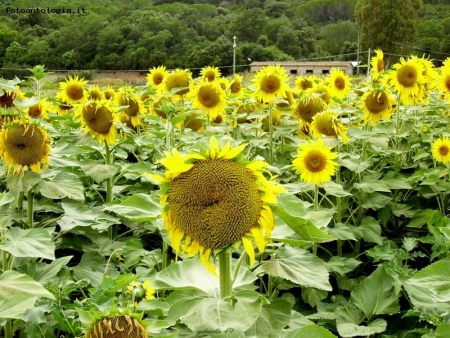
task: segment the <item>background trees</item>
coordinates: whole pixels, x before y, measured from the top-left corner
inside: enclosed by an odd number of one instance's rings
[[[236,65],[248,65],[249,61],[294,60],[329,57],[334,60],[340,59],[355,60],[358,47],[358,33],[360,33],[361,50],[380,48],[395,62],[399,55],[425,53],[438,62],[450,55],[450,5],[447,1],[433,0],[343,0],[338,2],[333,0],[301,0],[263,1],[259,0],[191,1],[176,2],[171,0],[160,0],[151,2],[140,0],[130,0],[118,2],[110,0],[90,0],[62,1],[55,5],[53,0],[42,0],[40,6],[54,8],[70,8],[85,7],[87,14],[6,14],[6,5],[0,5],[0,68],[28,68],[38,64],[45,64],[48,69],[91,69],[106,70],[129,69],[144,70],[161,64],[169,68],[199,68],[209,65],[223,67],[223,72],[231,71],[233,47],[233,36],[237,36]],[[20,8],[33,8],[36,4],[31,0],[21,0]],[[0,77],[6,73],[0,69]]]

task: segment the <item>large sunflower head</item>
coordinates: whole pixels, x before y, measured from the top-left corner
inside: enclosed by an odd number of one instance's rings
[[[339,135],[342,139],[343,143],[347,143],[348,138],[345,132],[346,128],[339,122],[337,117],[337,113],[330,111],[326,111],[318,113],[314,116],[310,125],[310,129],[314,138],[319,138],[323,136],[328,137],[337,138]]]
[[[8,173],[13,169],[13,174],[23,175],[29,169],[35,172],[40,172],[42,165],[48,166],[49,160],[49,155],[51,150],[50,143],[50,138],[44,129],[36,125],[33,125],[25,121],[17,119],[4,125],[0,132],[0,156],[4,161],[8,168]]]
[[[288,89],[288,75],[285,70],[285,69],[280,66],[276,65],[272,65],[263,68],[256,74],[253,80],[256,90],[255,94],[256,94],[258,100],[265,103],[269,103],[278,98],[286,98],[286,92]]]
[[[450,163],[450,140],[448,137],[444,137],[438,139],[433,142],[432,147],[432,155],[435,160],[444,164],[446,164]]]
[[[117,119],[115,110],[112,106],[110,101],[103,100],[103,101],[90,100],[84,104],[79,106],[75,115],[81,122],[85,129],[85,133],[90,133],[94,137],[101,141],[105,141],[109,145],[116,143],[116,138],[117,130],[116,132],[115,122]]]
[[[361,99],[361,108],[364,114],[362,118],[365,124],[369,123],[373,125],[377,124],[381,119],[389,119],[393,110],[394,110],[396,102],[390,93],[388,89],[380,89],[372,88],[363,95]]]
[[[319,96],[315,95],[311,95],[306,97],[305,97],[299,102],[293,106],[291,112],[293,116],[299,120],[309,123],[312,122],[313,116],[322,111],[328,106]]]
[[[189,92],[189,88],[192,80],[192,75],[189,70],[183,70],[177,69],[165,77],[164,76],[163,88],[166,93],[172,93],[176,95],[183,95]]]
[[[340,99],[345,98],[350,91],[351,89],[351,84],[350,79],[345,73],[342,69],[332,68],[330,75],[330,83],[331,93],[330,93],[332,97],[335,97]]]
[[[292,163],[296,172],[304,182],[317,184],[331,181],[331,178],[335,173],[338,163],[334,160],[337,158],[337,154],[333,152],[329,146],[325,145],[322,139],[318,139],[317,141],[308,141],[299,145],[298,156],[294,159]]]
[[[153,68],[149,70],[149,74],[147,76],[147,82],[149,86],[155,89],[162,89],[163,87],[164,80],[169,74],[165,66],[161,66],[157,67],[153,67]]]
[[[211,254],[218,250],[222,250],[241,241],[253,264],[255,254],[251,243],[253,239],[261,253],[275,225],[270,205],[277,203],[276,194],[283,191],[282,187],[266,179],[262,171],[268,164],[261,161],[245,163],[237,158],[247,145],[245,144],[233,148],[229,142],[222,148],[213,136],[210,140],[209,150],[201,154],[195,153],[182,155],[175,149],[170,153],[166,152],[164,158],[159,161],[166,169],[163,177],[150,175],[156,181],[162,183],[163,193],[161,200],[164,221],[169,234],[171,244],[175,251],[184,253],[189,256],[199,255],[202,262],[211,272],[215,273],[214,265],[210,261]]]
[[[59,86],[61,90],[58,96],[64,101],[69,104],[73,104],[82,103],[88,100],[88,96],[87,91],[85,87],[88,81],[83,79],[84,78],[79,79],[78,76],[70,76],[63,82],[59,82]]]
[[[106,317],[94,323],[90,329],[86,332],[85,338],[147,338],[148,334],[146,330],[142,324],[135,318],[131,316],[127,315],[119,315],[112,317]]]
[[[225,91],[221,88],[219,84],[215,82],[201,82],[190,91],[189,96],[192,100],[192,107],[205,111],[208,115],[210,119],[214,119],[217,115],[223,112],[226,106],[226,95]]]
[[[200,74],[202,81],[212,82],[216,80],[220,77],[221,74],[219,68],[215,67],[208,66],[201,69]]]
[[[423,87],[426,81],[424,74],[424,67],[416,58],[408,59],[401,58],[401,62],[394,65],[393,67],[395,71],[391,73],[386,82],[393,86],[395,90],[399,93],[401,102],[406,105],[410,105],[419,102],[423,99],[424,92]]]
[[[141,117],[145,112],[145,108],[140,97],[135,93],[131,87],[121,87],[115,95],[114,102],[116,105],[126,107],[121,113],[127,120],[131,120],[131,125],[135,127],[142,124]]]
[[[47,112],[51,109],[51,105],[47,100],[47,98],[42,98],[39,102],[32,106],[24,109],[24,112],[28,114],[30,117],[35,118],[40,118],[44,119],[48,118],[48,116]]]
[[[450,98],[450,65],[448,66],[444,66],[440,68],[440,72],[438,76],[435,79],[434,86],[438,91],[442,93],[445,98]]]
[[[371,75],[374,80],[376,80],[384,70],[385,66],[384,57],[382,50],[378,49],[375,50],[376,55],[371,59]]]

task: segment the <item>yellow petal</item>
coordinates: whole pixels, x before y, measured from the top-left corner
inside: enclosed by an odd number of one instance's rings
[[[228,141],[225,146],[220,152],[217,157],[217,158],[221,158],[230,151],[231,147],[231,143],[232,142]]]
[[[210,256],[211,250],[209,247],[208,249],[204,249],[202,253],[200,255],[200,260],[203,265],[204,266],[205,266],[210,273],[217,277],[219,277],[216,271],[214,264],[213,265],[210,261]]]
[[[238,146],[231,149],[223,156],[223,159],[231,159],[239,155],[244,149],[247,145],[247,143],[245,143],[243,144]]]
[[[220,152],[220,148],[219,144],[217,140],[213,135],[210,139],[210,145],[209,143],[210,149],[210,157],[211,159],[215,159],[216,157],[216,153]]]
[[[158,183],[163,183],[170,182],[170,180],[165,177],[153,174],[145,173],[144,175],[149,177],[152,181],[154,181]]]
[[[252,170],[252,171],[256,171],[255,172],[269,165],[267,162],[261,161],[253,161],[249,163],[248,163],[245,167]]]
[[[250,263],[250,267],[253,267],[255,259],[255,254],[253,246],[250,240],[245,237],[242,237],[242,242],[246,251],[248,255],[250,260],[249,265]]]
[[[251,229],[250,230],[250,231],[254,238],[260,254],[261,253],[264,251],[266,245],[266,241],[264,239],[260,229],[255,227]]]

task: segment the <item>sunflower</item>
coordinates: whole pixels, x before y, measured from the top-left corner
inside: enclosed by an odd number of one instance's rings
[[[189,87],[192,80],[192,76],[189,70],[183,70],[177,69],[165,77],[163,83],[162,87],[163,87],[165,93],[172,93],[179,96],[183,95],[189,92]]]
[[[109,145],[116,143],[116,136],[117,132],[114,123],[116,120],[115,111],[112,107],[111,102],[106,100],[100,101],[90,100],[78,108],[75,114],[76,118],[80,120],[83,127],[85,127],[85,133],[90,133],[94,137],[101,141],[105,141]]]
[[[444,164],[446,164],[450,163],[450,140],[448,137],[444,137],[438,139],[433,142],[432,147],[432,155],[435,160]]]
[[[188,128],[192,130],[193,131],[199,132],[204,130],[204,119],[202,119],[202,114],[198,113],[190,113],[190,114],[186,116],[183,122],[183,128]]]
[[[108,86],[104,91],[105,99],[110,100],[114,100],[114,99],[116,92],[111,86]]]
[[[312,122],[313,116],[322,111],[326,109],[327,105],[319,96],[315,95],[311,95],[304,98],[299,102],[293,106],[291,112],[293,116],[299,120],[309,123]]]
[[[399,93],[401,102],[406,105],[410,105],[420,101],[423,99],[423,85],[425,84],[424,67],[417,59],[417,58],[406,60],[402,57],[401,62],[394,65],[393,67],[395,71],[391,73],[387,80],[389,84],[393,86],[395,90]]]
[[[330,93],[332,97],[335,97],[341,99],[345,98],[350,91],[351,87],[350,79],[349,78],[345,73],[343,70],[336,68],[332,68],[330,74],[330,85],[331,89]]]
[[[98,85],[96,85],[88,89],[88,98],[92,100],[103,100],[107,97],[105,97],[105,93],[102,91]]]
[[[315,82],[313,77],[311,76],[307,77],[299,76],[295,81],[295,85],[294,85],[297,91],[304,91],[308,89],[313,87]]]
[[[300,179],[308,183],[312,183],[316,184],[329,182],[334,174],[338,165],[337,161],[333,161],[338,157],[336,153],[332,152],[330,147],[324,144],[323,139],[319,139],[316,141],[311,141],[300,144],[298,151],[298,156],[294,159],[292,163],[297,174],[300,174]]]
[[[191,90],[189,94],[189,98],[192,99],[192,107],[195,108],[200,109],[207,113],[210,119],[213,120],[215,117],[223,112],[226,106],[226,94],[224,90],[215,82],[202,82]]]
[[[232,148],[229,140],[223,148],[213,136],[209,143],[209,150],[203,155],[196,153],[182,155],[174,148],[171,153],[166,152],[164,158],[159,161],[166,169],[164,176],[150,175],[154,181],[162,183],[163,191],[161,202],[163,209],[163,216],[172,246],[176,252],[181,252],[189,256],[199,255],[202,263],[215,275],[215,267],[210,261],[210,256],[238,242],[242,243],[250,258],[250,264],[253,265],[255,254],[251,241],[254,240],[258,248],[259,252],[263,252],[275,224],[270,205],[277,203],[276,194],[285,191],[282,187],[266,179],[261,172],[268,164],[261,161],[255,161],[245,164],[235,158],[245,149],[245,144]]]
[[[144,106],[139,96],[135,93],[131,87],[122,87],[117,92],[114,99],[114,103],[119,106],[127,106],[127,108],[121,112],[122,118],[126,120],[130,120],[133,127],[135,127],[142,124],[141,117],[145,112]]]
[[[384,55],[382,51],[383,50],[377,49],[375,50],[376,56],[372,57],[371,62],[371,75],[374,80],[376,80],[384,70],[385,65],[384,60]]]
[[[51,109],[51,105],[47,100],[47,98],[43,98],[36,104],[28,108],[25,108],[24,111],[26,113],[31,117],[34,118],[39,118],[45,119],[49,118],[47,112]]]
[[[66,115],[70,113],[74,107],[74,106],[63,101],[60,101],[53,104],[56,110],[59,115]]]
[[[364,114],[362,118],[364,123],[374,125],[382,119],[390,119],[391,114],[395,107],[396,102],[390,93],[388,89],[382,89],[372,88],[363,95],[361,99],[361,108]]]
[[[229,92],[232,94],[238,94],[241,92],[242,86],[242,76],[238,74],[234,74],[234,76],[230,83],[229,88]]]
[[[314,138],[319,138],[323,136],[331,137],[336,138],[339,136],[341,137],[344,144],[348,142],[348,137],[345,132],[346,128],[338,121],[336,112],[331,111],[326,111],[318,113],[314,116],[311,124],[310,125],[310,129]]]
[[[127,315],[118,315],[110,317],[105,317],[95,322],[90,328],[85,335],[85,338],[147,338],[148,334],[146,330],[139,320],[133,316]]]
[[[153,68],[149,70],[149,73],[146,78],[147,78],[147,82],[150,87],[158,90],[163,88],[165,78],[169,75],[169,73],[166,68],[165,66],[161,66],[157,67],[153,67]]]
[[[255,113],[260,111],[260,107],[258,104],[254,103],[239,103],[237,107],[232,113],[233,116],[238,116],[234,118],[233,128],[237,127],[237,124],[246,124],[251,123],[255,120],[254,119],[250,119],[248,118],[250,114]]]
[[[69,76],[64,82],[59,82],[59,86],[61,90],[56,96],[61,99],[65,102],[69,104],[73,104],[82,103],[88,100],[88,96],[85,87],[88,81],[83,79],[84,78],[79,79],[77,75],[73,77]]]
[[[318,84],[317,84],[312,88],[307,90],[306,93],[308,95],[315,95],[320,97],[327,105],[330,104],[331,100],[331,91],[330,87],[323,82]]]
[[[49,137],[45,130],[38,126],[29,124],[27,121],[19,120],[13,120],[12,122],[5,124],[0,132],[0,156],[4,161],[8,168],[8,173],[13,169],[13,175],[23,175],[29,169],[34,172],[40,173],[41,165],[48,166],[49,160],[49,155],[51,150]]]
[[[440,68],[440,73],[436,78],[434,84],[434,88],[442,93],[445,99],[450,99],[450,65],[448,66],[444,66]]]
[[[288,75],[284,69],[280,66],[271,65],[263,68],[254,76],[253,81],[256,87],[256,95],[258,100],[265,103],[269,103],[278,98],[286,98],[286,92],[289,88],[287,84],[288,79]]]
[[[14,86],[16,90],[10,90],[2,89],[0,86],[0,107],[6,108],[17,107],[14,103],[15,98],[16,99],[24,99],[25,97],[18,86]]]
[[[203,81],[212,82],[216,80],[220,77],[221,74],[219,68],[215,67],[208,66],[203,68],[202,68],[200,72],[201,80]]]
[[[170,97],[166,96],[161,96],[163,95],[156,97],[150,106],[150,110],[151,114],[162,117],[163,119],[167,118],[166,114],[163,109],[163,106],[171,103]]]

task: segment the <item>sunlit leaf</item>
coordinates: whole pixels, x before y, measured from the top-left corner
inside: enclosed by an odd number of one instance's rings
[[[54,250],[55,252],[55,245],[52,239],[52,234],[56,228],[49,228],[23,229],[14,227],[7,230],[6,241],[0,243],[0,249],[8,252],[15,257],[34,257],[43,258],[51,260],[55,260]]]

